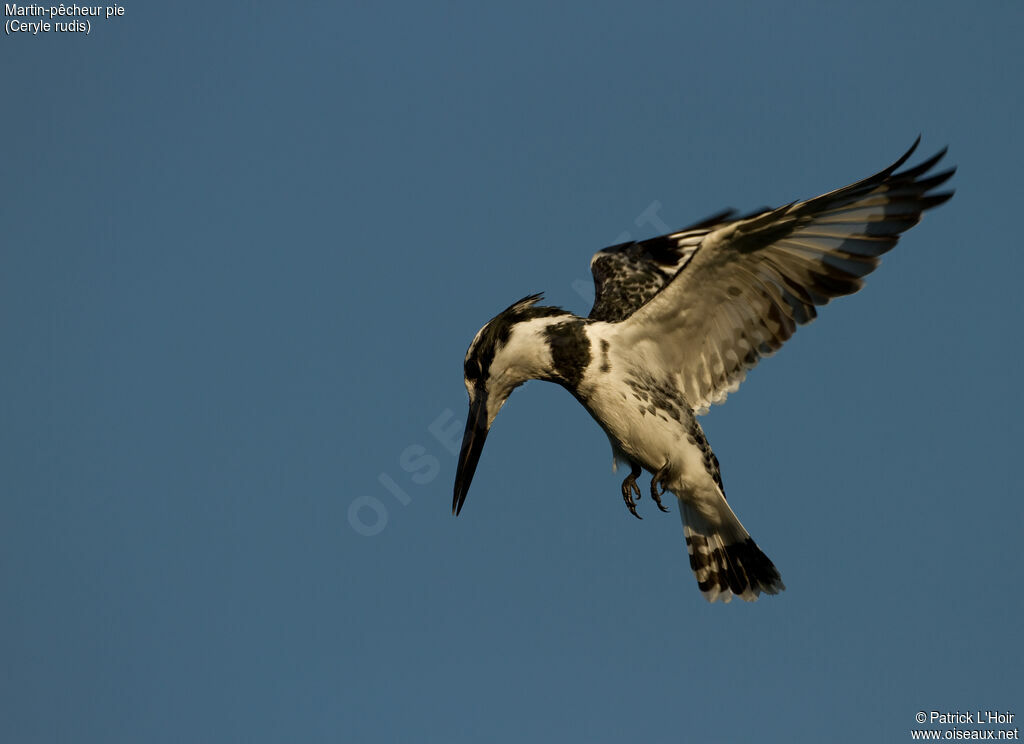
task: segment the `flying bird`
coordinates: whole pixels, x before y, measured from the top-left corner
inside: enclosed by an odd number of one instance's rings
[[[923,211],[948,201],[953,191],[936,191],[956,170],[931,173],[947,149],[915,166],[899,171],[920,143],[920,138],[892,165],[865,179],[817,197],[739,217],[730,209],[675,233],[600,249],[590,262],[597,293],[587,318],[540,304],[541,294],[524,297],[494,317],[474,337],[464,359],[464,378],[470,405],[454,486],[453,515],[463,508],[487,435],[501,407],[515,388],[533,378],[565,386],[599,424],[611,442],[614,463],[630,467],[620,489],[626,506],[637,519],[638,479],[644,470],[651,472],[650,495],[660,510],[667,511],[660,498],[668,490],[678,501],[690,563],[703,596],[709,601],[756,600],[761,593],[776,594],[785,588],[777,568],[752,539],[727,502],[718,462],[696,418],[736,389],[762,357],[774,352],[832,298],[856,292],[903,232],[919,222]]]

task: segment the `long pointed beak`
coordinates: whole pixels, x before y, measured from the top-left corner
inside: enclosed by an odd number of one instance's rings
[[[482,391],[471,404],[461,448],[455,482],[453,504],[453,515],[458,515],[465,501],[488,433],[486,395]]]

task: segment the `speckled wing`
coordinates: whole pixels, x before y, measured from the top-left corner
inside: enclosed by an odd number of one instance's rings
[[[735,210],[725,210],[675,233],[639,242],[631,241],[603,249],[595,254],[590,263],[595,285],[595,301],[589,315],[591,319],[615,322],[624,320],[658,293],[687,262],[706,235],[716,226],[721,224],[733,214]]]
[[[681,392],[700,414],[735,390],[758,360],[780,348],[799,326],[816,318],[816,309],[832,298],[856,292],[862,285],[862,278],[878,267],[880,256],[895,246],[900,234],[919,222],[923,211],[947,201],[953,191],[934,193],[956,170],[927,175],[945,154],[945,149],[914,168],[896,172],[917,148],[917,140],[908,152],[891,166],[866,179],[821,196],[720,225],[706,233],[673,279],[623,322],[620,330],[625,346],[677,373]]]

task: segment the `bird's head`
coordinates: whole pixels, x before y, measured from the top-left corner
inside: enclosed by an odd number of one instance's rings
[[[469,397],[469,412],[459,458],[454,490],[453,513],[458,515],[466,498],[487,434],[499,411],[514,389],[529,379],[544,379],[551,370],[551,355],[544,337],[544,330],[556,316],[569,315],[559,308],[535,306],[542,296],[538,293],[519,300],[488,322],[476,335],[469,347],[464,361],[464,381]]]

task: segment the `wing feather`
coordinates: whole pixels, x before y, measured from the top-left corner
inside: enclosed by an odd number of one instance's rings
[[[860,289],[864,278],[879,265],[880,257],[895,246],[900,234],[919,222],[923,212],[948,200],[953,192],[929,193],[949,180],[956,169],[926,176],[945,154],[945,149],[916,166],[897,172],[917,148],[917,141],[900,159],[875,175],[817,197],[745,217],[651,240],[686,242],[688,255],[678,248],[676,267],[667,261],[659,265],[661,284],[648,286],[642,302],[627,313],[625,306],[600,318],[619,322],[619,332],[626,344],[642,348],[644,354],[658,355],[668,368],[676,370],[682,394],[700,413],[735,389],[759,359],[779,349],[798,328],[816,318],[816,307]],[[607,290],[615,283],[606,279]]]
[[[736,211],[728,208],[677,232],[643,241],[633,241],[609,247],[597,252],[591,260],[591,269],[595,285],[595,300],[589,315],[591,319],[616,322],[626,318],[656,295],[690,259],[708,233],[714,228],[723,224]]]

